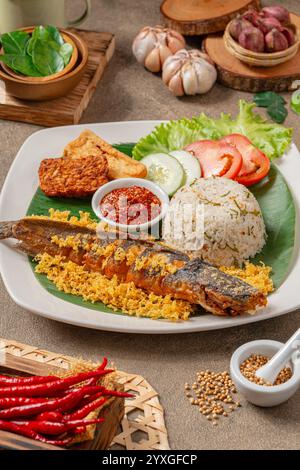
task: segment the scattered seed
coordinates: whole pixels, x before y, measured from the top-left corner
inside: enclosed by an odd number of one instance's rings
[[[189,385],[187,382],[185,385],[186,395],[189,399],[190,403],[198,406],[198,411],[201,415],[205,416],[207,420],[213,422],[215,427],[220,417],[228,417],[230,413],[234,411],[239,406],[241,406],[239,402],[235,402],[232,394],[236,393],[236,389],[230,377],[229,373],[225,371],[218,373],[207,370],[205,371],[199,371],[196,375],[196,381]],[[249,369],[247,365],[247,370],[249,374]]]

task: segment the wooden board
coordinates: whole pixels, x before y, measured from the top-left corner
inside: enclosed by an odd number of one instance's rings
[[[39,102],[23,101],[15,98],[9,95],[5,92],[5,86],[4,82],[0,81],[0,119],[4,119],[37,124],[45,126],[56,126],[72,124],[78,124],[84,111],[87,107],[98,83],[104,71],[114,52],[115,46],[115,40],[114,35],[110,33],[79,30],[73,30],[81,35],[88,45],[89,51],[89,56],[87,68],[81,81],[71,93],[64,97],[49,101]]]
[[[218,82],[228,87],[238,90],[251,92],[272,91],[280,92],[292,90],[292,85],[295,80],[300,79],[300,48],[296,55],[287,62],[271,67],[259,67],[251,66],[242,62],[230,54],[225,47],[222,34],[217,34],[208,37],[204,40],[203,47],[215,63],[218,71]],[[300,31],[300,16],[291,13],[292,22],[296,24],[297,27]]]
[[[185,35],[199,35],[223,31],[230,20],[234,18],[237,14],[246,10],[251,6],[259,7],[259,0],[170,0],[164,0],[160,8],[163,20],[167,26],[176,30]]]
[[[143,450],[169,450],[168,437],[164,419],[164,412],[159,400],[158,394],[148,382],[141,376],[120,371],[116,371],[116,388],[135,394],[135,399],[125,399],[125,407],[123,399],[113,397],[101,411],[106,420],[98,426],[94,441],[89,441],[76,445],[75,449],[86,450],[114,449]],[[48,375],[50,373],[61,375],[61,371],[67,371],[73,368],[79,361],[75,358],[43,350],[11,340],[0,339],[0,373]],[[0,431],[0,449],[29,450],[65,450],[51,445],[44,444],[9,432]],[[80,361],[87,368],[96,366],[90,362]]]

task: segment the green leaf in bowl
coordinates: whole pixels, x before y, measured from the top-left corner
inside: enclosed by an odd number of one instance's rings
[[[57,44],[61,46],[64,44],[64,40],[58,29],[54,26],[50,25],[46,25],[45,29],[49,35]]]
[[[1,41],[5,54],[26,55],[26,47],[29,40],[30,36],[27,32],[21,31],[15,31],[3,34],[1,37]]]
[[[6,55],[0,56],[0,59],[9,67],[14,71],[22,74],[26,76],[37,77],[41,77],[42,75],[37,69],[34,65],[30,56],[25,55],[4,54]]]
[[[34,43],[35,38],[33,37],[31,37],[28,42],[27,45],[26,51],[27,55],[28,55],[32,56],[33,42]]]
[[[47,76],[58,72],[64,69],[64,61],[60,54],[52,46],[52,45],[45,41],[43,41],[37,38],[33,43],[32,56],[33,63],[38,70],[43,76]]]
[[[68,43],[64,43],[59,49],[59,53],[63,59],[64,61],[64,65],[67,66],[70,61],[71,57],[73,53],[73,47],[72,45]]]
[[[34,30],[32,34],[32,38],[34,39],[38,39],[49,42],[49,41],[53,41],[60,46],[64,44],[64,40],[59,31],[56,27],[48,25],[49,26],[37,26]]]
[[[15,72],[20,73],[26,76],[31,76],[35,77],[41,75],[34,65],[30,56],[26,54],[29,43],[31,39],[29,34],[23,31],[13,31],[15,32],[7,33],[3,34],[1,38],[3,49],[5,54],[0,56],[0,60],[2,61]]]

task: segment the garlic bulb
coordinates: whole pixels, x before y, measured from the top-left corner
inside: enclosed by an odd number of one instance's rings
[[[138,62],[145,66],[149,70],[152,72],[158,72],[162,70],[162,65],[167,58],[185,46],[185,39],[181,34],[173,30],[159,26],[154,27],[144,27],[135,38],[132,46],[132,50]]]
[[[169,88],[172,93],[176,96],[202,94],[207,92],[211,89],[215,82],[217,77],[217,73],[213,63],[207,54],[195,49],[191,50],[182,49],[172,56],[168,57],[163,66],[163,71],[162,78],[164,82]]]

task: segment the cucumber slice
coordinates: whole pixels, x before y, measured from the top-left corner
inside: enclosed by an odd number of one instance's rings
[[[201,177],[201,168],[198,159],[188,152],[183,150],[176,150],[178,151],[174,151],[170,152],[170,155],[177,159],[182,166],[184,170],[186,175],[186,179],[185,184],[189,185],[196,179]]]
[[[148,155],[141,160],[143,164],[147,167],[148,172],[146,178],[156,183],[170,196],[174,194],[185,182],[185,174],[184,170],[182,166],[177,159],[167,154],[163,153],[157,153]]]
[[[293,93],[291,100],[291,107],[293,111],[297,114],[300,114],[300,90],[297,90],[297,91]]]

